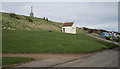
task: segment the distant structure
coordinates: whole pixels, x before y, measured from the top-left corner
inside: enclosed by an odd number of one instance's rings
[[[62,27],[62,32],[67,33],[76,34],[76,27],[75,23],[71,22],[67,23],[64,23]]]
[[[33,17],[34,17],[33,8],[31,5],[31,9],[30,16]]]

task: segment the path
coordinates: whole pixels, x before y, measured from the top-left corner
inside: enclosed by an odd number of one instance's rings
[[[37,60],[46,59],[59,58],[63,58],[70,57],[74,58],[72,57],[77,58],[81,58],[89,55],[93,53],[87,54],[41,54],[37,53],[39,54],[2,54],[3,57],[29,57],[33,58]]]

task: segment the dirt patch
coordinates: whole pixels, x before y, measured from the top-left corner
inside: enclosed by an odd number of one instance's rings
[[[84,57],[91,55],[89,54],[2,54],[3,57],[29,57],[33,58],[37,60],[46,59],[56,58],[69,57],[81,58]]]
[[[101,50],[94,52],[81,54],[40,54],[42,53],[34,54],[2,54],[2,57],[29,57],[33,58],[37,60],[45,59],[58,58],[70,57],[81,58],[85,57],[99,53],[101,53],[105,51],[108,51],[110,49],[101,49]]]

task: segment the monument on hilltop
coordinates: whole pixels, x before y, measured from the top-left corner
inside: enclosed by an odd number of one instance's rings
[[[33,17],[34,17],[33,8],[31,5],[31,9],[30,16]]]

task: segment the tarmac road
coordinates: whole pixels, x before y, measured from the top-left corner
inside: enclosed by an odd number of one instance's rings
[[[104,51],[100,53],[95,54],[85,58],[79,59],[78,59],[74,61],[59,65],[53,67],[118,67],[118,48],[115,49],[109,50],[108,51]]]
[[[83,58],[79,58],[71,57],[73,58],[69,57],[63,58],[64,57],[60,58],[49,59],[45,60],[35,61],[28,63],[17,66],[18,67],[118,67],[118,50],[117,49],[119,48],[114,48],[116,49],[113,49],[105,51],[99,52]]]
[[[57,65],[63,63],[70,61],[76,60],[78,58],[72,57],[74,58],[70,57],[71,58],[67,57],[63,57],[65,58],[61,58],[47,59],[43,60],[35,61],[28,63],[17,66],[15,67],[52,67]]]

